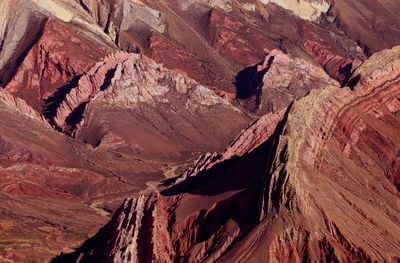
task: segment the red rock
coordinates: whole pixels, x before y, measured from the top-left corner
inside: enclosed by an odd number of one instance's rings
[[[257,63],[262,60],[267,53],[273,49],[278,48],[272,39],[265,34],[243,23],[239,20],[217,9],[212,9],[209,14],[207,27],[208,33],[207,37],[211,45],[217,52],[239,64],[244,66]]]
[[[103,85],[107,86],[109,79],[114,71],[118,63],[122,62],[128,59],[129,57],[128,53],[117,53],[117,56],[111,54],[105,58],[102,62],[99,62],[87,72],[84,75],[78,82],[77,85],[68,92],[55,110],[54,123],[60,128],[65,131],[71,128],[68,127],[67,118],[81,105],[88,102],[95,94],[103,89]]]
[[[231,101],[236,98],[236,94],[234,93],[221,90],[215,90],[216,94],[217,94],[222,97],[228,100],[229,101]]]
[[[271,112],[277,112],[285,108],[293,101],[303,96],[312,89],[321,89],[328,85],[338,86],[338,82],[331,78],[320,68],[302,59],[296,58],[292,58],[278,50],[273,50],[265,57],[264,62],[248,68],[242,71],[237,77],[238,89],[238,98],[241,99],[245,107],[261,115]]]
[[[374,1],[362,1],[358,0],[349,2],[349,1],[339,0],[332,3],[332,6],[327,14],[341,30],[342,29],[347,35],[361,46],[367,56],[384,49],[391,48],[395,45],[399,44],[400,38],[398,33],[396,33],[400,25],[397,14],[400,10],[398,2],[394,0],[390,0],[383,3]]]
[[[351,74],[362,62],[359,58],[351,58],[346,55],[343,50],[328,34],[314,26],[305,23],[298,26],[298,32],[304,40],[303,45],[305,49],[314,59],[317,63],[321,65],[330,76],[341,82],[345,82]]]
[[[331,262],[399,262],[399,208],[400,170],[399,151],[399,49],[374,56],[356,71],[347,84],[347,79],[365,58],[378,50],[398,43],[398,4],[395,0],[377,1],[331,1],[330,11],[314,23],[304,21],[274,4],[265,5],[258,1],[100,1],[96,0],[66,1],[37,1],[2,0],[0,6],[0,85],[13,77],[6,90],[0,90],[0,244],[7,244],[6,252],[0,250],[1,257],[19,262],[49,260],[57,251],[72,252],[108,220],[108,215],[129,195],[110,223],[73,253],[66,256],[66,261],[215,262]],[[238,71],[249,65],[254,65],[243,80],[245,84],[235,100],[234,79]],[[117,46],[124,50],[150,54],[159,64],[144,56],[116,52]],[[232,141],[234,137],[256,114],[264,116],[244,130]],[[207,151],[219,151],[201,155],[189,169],[176,179],[194,158]],[[231,104],[239,102],[257,114],[249,113]],[[334,79],[339,80],[344,87],[340,89]],[[211,6],[224,8],[210,11]],[[171,178],[158,185],[164,177]]]
[[[217,78],[214,72],[194,54],[166,37],[153,31],[149,38],[148,48],[145,54],[157,62],[163,64],[167,68],[174,71],[185,74],[195,80],[202,84],[213,86],[217,84],[216,82]]]
[[[21,114],[25,115],[38,120],[42,122],[46,125],[44,117],[29,105],[28,105],[26,101],[15,96],[6,90],[4,89],[0,89],[0,101],[9,107],[10,107],[16,110]]]
[[[129,54],[121,52],[107,57],[104,61],[99,63],[81,78],[76,88],[72,89],[58,109],[54,122],[66,132],[73,132],[78,139],[90,143],[95,147],[119,149],[136,154],[147,156],[166,156],[175,158],[182,157],[181,152],[203,151],[207,149],[216,149],[221,148],[233,138],[234,134],[247,124],[248,119],[241,111],[206,87],[185,76],[167,69],[145,56],[136,54]],[[80,113],[76,127],[70,124],[79,110]],[[127,127],[121,130],[121,126]]]
[[[6,90],[23,99],[37,111],[41,112],[47,100],[55,94],[60,89],[66,88],[66,85],[75,78],[87,71],[95,62],[99,58],[103,57],[112,49],[105,45],[100,45],[85,35],[54,19],[49,19],[44,26],[40,37],[30,50],[19,67],[11,81],[5,86]]]
[[[374,55],[355,72],[347,87],[342,88],[331,86],[318,90],[313,90],[306,96],[296,101],[282,119],[269,116],[248,128],[233,144],[234,153],[221,160],[222,156],[208,155],[198,160],[193,174],[160,193],[154,192],[126,200],[110,222],[75,252],[68,255],[61,255],[55,262],[75,262],[78,256],[85,261],[105,259],[112,261],[151,260],[169,262],[180,261],[209,262],[255,261],[314,261],[365,262],[399,260],[399,217],[398,200],[400,195],[393,182],[397,173],[398,157],[395,153],[400,143],[398,136],[400,129],[400,94],[398,86],[400,67],[400,46]],[[263,126],[267,135],[263,135]]]

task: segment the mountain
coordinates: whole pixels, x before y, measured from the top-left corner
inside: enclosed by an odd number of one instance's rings
[[[278,116],[267,114],[244,131],[223,154],[199,160],[182,181],[160,192],[156,191],[126,200],[108,224],[72,254],[60,256],[55,262],[147,262],[151,260],[157,262],[258,262],[262,260],[273,262],[296,262],[300,261],[323,262],[395,262],[400,259],[399,220],[399,203],[393,201],[399,198],[399,159],[398,154],[400,121],[397,114],[400,110],[398,81],[400,76],[400,47],[374,54],[352,76],[348,86],[327,86],[323,89],[311,91],[308,95],[296,101]]]
[[[400,262],[400,215],[399,122],[400,98],[399,88],[400,62],[400,4],[393,0],[378,1],[274,0],[2,0],[0,4],[0,236],[0,262],[13,262],[332,262]]]

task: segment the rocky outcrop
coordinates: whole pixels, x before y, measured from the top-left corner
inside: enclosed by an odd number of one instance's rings
[[[363,49],[365,54],[368,56],[378,51],[398,45],[399,41],[400,41],[398,31],[400,24],[397,14],[400,10],[400,8],[397,1],[393,0],[383,2],[369,1],[362,1],[358,0],[350,2],[343,0],[334,1],[328,13],[328,17],[352,39],[360,45]]]
[[[110,213],[116,210],[127,195],[141,191],[147,187],[146,182],[164,180],[163,169],[165,164],[170,164],[169,160],[136,158],[131,155],[106,149],[96,149],[77,140],[55,131],[41,115],[24,101],[1,88],[0,93],[0,209],[2,213],[0,217],[0,258],[13,260],[18,262],[44,261],[55,256],[59,251],[79,245],[108,221]]]
[[[178,73],[167,70],[144,55],[132,54],[121,52],[109,56],[102,62],[97,63],[93,68],[83,75],[75,87],[71,89],[57,109],[53,121],[59,129],[97,147],[106,148],[123,148],[127,151],[137,154],[179,156],[181,151],[203,151],[207,149],[216,149],[229,141],[234,135],[234,130],[239,131],[247,122],[247,117],[239,110],[209,89]],[[151,142],[157,138],[157,146]],[[123,130],[119,129],[122,125],[127,128]],[[202,126],[205,121],[208,127]]]
[[[304,39],[303,46],[306,51],[312,56],[317,63],[321,65],[329,75],[342,83],[346,81],[356,68],[358,68],[365,58],[360,48],[354,42],[350,41],[344,36],[338,33],[332,32],[328,34],[321,29],[313,25],[302,23],[297,30],[300,36]]]
[[[26,101],[15,96],[6,90],[2,89],[0,89],[0,101],[5,105],[6,105],[16,111],[20,114],[30,117],[30,118],[38,120],[44,124],[42,125],[48,125],[44,117],[29,105],[28,105]]]
[[[123,206],[108,225],[67,260],[120,261],[210,262],[311,261],[397,261],[399,256],[398,223],[399,159],[397,49],[374,56],[357,70],[361,62],[379,50],[398,44],[398,2],[392,0],[378,1],[273,0],[269,1],[193,0],[160,1],[144,0],[1,0],[0,6],[0,87],[0,126],[0,261],[45,261],[62,251],[71,252],[107,222],[125,198]],[[262,117],[240,132],[243,127],[261,115]]]
[[[207,37],[212,47],[218,52],[227,58],[233,60],[234,62],[244,66],[257,63],[262,60],[266,53],[277,47],[272,38],[271,38],[264,33],[244,24],[239,20],[217,9],[212,9],[209,14],[207,25]]]
[[[215,86],[218,84],[216,74],[193,53],[185,49],[181,46],[162,35],[157,33],[152,33],[149,39],[148,48],[145,53],[154,60],[162,64],[167,68],[171,70],[185,74],[191,78],[204,85]]]
[[[41,113],[42,111],[47,115],[50,108],[54,107],[58,103],[60,99],[74,84],[79,78],[97,59],[102,57],[112,49],[106,46],[101,46],[56,20],[50,19],[44,25],[39,37],[27,54],[11,80],[4,89],[23,99],[37,111]]]
[[[314,21],[318,20],[322,14],[325,14],[329,10],[330,6],[330,2],[325,0],[316,1],[310,0],[298,0],[300,1],[294,0],[260,0],[261,3],[266,4],[273,3],[282,6],[282,7],[291,11],[296,15],[303,19]]]
[[[4,0],[0,5],[0,13],[2,20],[0,23],[0,86],[4,87],[12,77],[19,60],[29,49],[32,43],[40,36],[43,25],[46,21],[46,17],[35,10],[34,5],[31,1],[26,1]]]
[[[194,4],[198,4],[200,3],[205,4],[211,7],[216,7],[221,9],[225,11],[226,12],[231,12],[233,9],[233,5],[231,0],[191,0],[187,1],[183,0],[179,0],[178,3],[179,8],[186,11],[187,10],[197,5]]]
[[[272,50],[266,57],[263,63],[248,68],[239,73],[237,78],[238,92],[238,98],[241,99],[245,107],[261,115],[271,112],[277,112],[287,107],[293,101],[303,96],[312,89],[320,89],[328,85],[339,85],[336,81],[330,78],[322,69],[311,64],[301,59],[296,58],[292,59],[287,55],[282,52],[277,50]]]
[[[312,90],[309,95],[296,101],[277,124],[271,116],[251,126],[248,131],[256,137],[249,136],[249,142],[244,142],[245,130],[232,145],[250,145],[246,148],[236,147],[238,154],[212,164],[209,157],[202,158],[208,165],[207,169],[200,169],[196,174],[160,193],[156,192],[127,200],[108,224],[74,253],[59,256],[54,262],[94,262],[101,258],[123,262],[156,261],[175,262],[231,262],[284,261],[331,261],[346,262],[395,261],[400,259],[399,218],[398,200],[400,196],[397,186],[399,135],[400,90],[398,85],[400,78],[400,46],[374,55],[355,72],[345,88],[329,86],[319,90]],[[263,137],[252,131],[262,131],[264,126],[268,136]],[[262,138],[255,145],[254,138]],[[244,155],[240,149],[248,149]]]

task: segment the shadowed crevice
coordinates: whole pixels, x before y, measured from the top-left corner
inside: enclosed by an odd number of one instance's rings
[[[83,75],[77,75],[65,85],[61,87],[50,97],[44,100],[44,102],[42,108],[42,113],[48,122],[52,125],[54,125],[54,117],[56,116],[57,110],[66,97],[70,92],[73,88],[77,87],[79,81],[82,76]]]
[[[84,113],[88,102],[83,102],[71,112],[71,114],[66,118],[65,122],[67,129],[66,127],[65,131],[68,135],[72,135],[78,123],[79,124],[83,118]]]
[[[347,86],[352,90],[354,90],[354,88],[358,83],[361,78],[361,75],[359,74],[349,80],[346,85]]]
[[[258,67],[263,64],[263,61],[251,67],[246,68],[239,72],[236,78],[235,84],[236,88],[237,96],[238,99],[246,99],[251,97],[256,94],[259,98],[259,93],[261,93],[260,88],[262,85],[262,80],[265,73],[269,70],[274,59],[274,56],[271,56],[269,59],[266,67],[260,71],[258,71]]]
[[[105,76],[105,79],[101,87],[100,88],[101,91],[103,91],[108,88],[109,84],[110,85],[113,78],[115,74],[116,70],[116,68],[111,68],[113,69],[108,70]]]

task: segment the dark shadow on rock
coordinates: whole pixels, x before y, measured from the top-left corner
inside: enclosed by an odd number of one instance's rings
[[[235,84],[236,88],[237,98],[241,99],[245,99],[251,97],[255,92],[252,88],[252,84],[254,80],[254,78],[257,72],[257,65],[254,66],[246,68],[239,72],[236,78]]]
[[[100,88],[101,91],[103,91],[108,88],[108,87],[111,83],[111,81],[115,74],[116,70],[116,68],[111,68],[113,69],[108,70],[105,76],[105,80],[104,81]]]
[[[162,192],[161,198],[184,193],[189,193],[199,195],[199,201],[208,196],[215,195],[225,192],[239,190],[230,196],[217,202],[214,207],[197,211],[197,218],[193,225],[196,229],[196,234],[191,237],[189,247],[207,240],[220,230],[230,219],[239,225],[241,234],[244,235],[253,229],[259,222],[261,210],[265,211],[269,204],[268,196],[271,180],[270,174],[277,150],[280,135],[283,131],[291,107],[290,105],[284,117],[268,140],[246,155],[221,162],[207,171],[202,172]],[[133,213],[132,217],[124,216],[132,220],[122,222],[121,228],[129,227],[128,224],[134,224],[134,211],[129,210],[132,206],[133,200],[130,200],[126,210],[121,206],[114,215],[112,220],[93,237],[84,242],[75,252],[60,255],[51,261],[52,263],[69,262],[76,262],[79,258],[80,262],[111,262],[113,244],[117,243],[117,220],[119,215]],[[148,239],[151,234],[151,230],[147,229],[152,222],[152,218],[143,217],[139,231],[143,234],[138,241],[148,243]],[[285,178],[281,178],[272,193],[272,197],[278,200],[272,200],[273,206],[279,206],[279,198]],[[175,262],[188,262],[188,255],[183,253],[176,255]],[[172,225],[174,224],[173,211],[172,213],[167,231],[171,235],[173,231]],[[279,156],[281,162],[286,162],[286,155],[284,150]],[[143,212],[149,217],[152,210],[151,208]],[[148,255],[149,250],[139,257]],[[281,176],[287,176],[283,172]]]
[[[215,165],[208,170],[202,171],[195,176],[187,178],[186,180],[161,192],[162,195],[170,196],[185,193],[211,196],[230,191],[240,190],[244,189],[254,181],[265,177],[270,172],[280,135],[286,122],[288,113],[290,110],[292,103],[288,108],[283,120],[278,124],[274,133],[263,143],[251,152],[240,157],[236,156]]]
[[[341,75],[338,78],[342,85],[347,82],[353,72],[352,70],[353,64],[354,63],[350,63],[345,66],[339,69],[339,72],[337,72]]]
[[[58,107],[59,107],[64,100],[66,96],[71,90],[77,86],[80,79],[82,75],[77,75],[65,85],[61,87],[50,97],[45,100],[44,101],[42,107],[42,113],[48,122],[52,125],[54,125],[54,118],[57,112]]]
[[[66,125],[68,128],[65,132],[70,135],[72,134],[72,133],[75,129],[77,124],[79,124],[82,119],[88,102],[83,102],[77,107],[71,113],[66,119],[65,121]]]
[[[264,75],[269,69],[274,59],[273,55],[269,60],[267,66],[263,70],[259,71],[257,70],[258,66],[263,65],[263,61],[253,66],[246,68],[239,72],[236,78],[235,82],[237,97],[239,99],[246,99],[251,97],[259,92],[259,89],[262,85],[262,80]]]
[[[349,80],[346,85],[347,86],[352,90],[354,90],[354,88],[358,83],[361,78],[361,75],[359,74]]]

